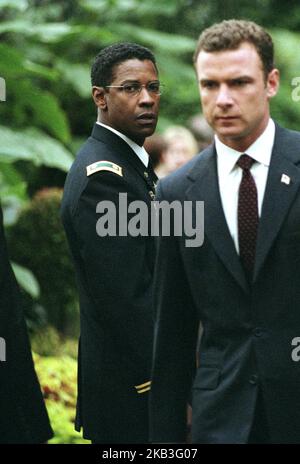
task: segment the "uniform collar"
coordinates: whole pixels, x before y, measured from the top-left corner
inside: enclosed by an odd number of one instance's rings
[[[100,125],[114,133],[124,140],[136,154],[144,165],[145,166],[147,167],[149,162],[149,156],[144,147],[142,147],[137,144],[129,138],[117,130],[109,126],[98,121],[96,121],[96,124]]]

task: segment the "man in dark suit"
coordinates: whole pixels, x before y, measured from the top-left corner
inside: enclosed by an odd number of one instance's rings
[[[0,444],[25,443],[44,443],[53,436],[39,384],[34,368],[23,312],[21,306],[19,290],[9,261],[3,227],[2,210],[0,206],[0,337]]]
[[[156,177],[149,164],[149,156],[143,147],[144,139],[155,131],[161,90],[154,56],[149,50],[136,44],[122,43],[110,46],[100,52],[92,67],[93,98],[98,110],[98,119],[91,136],[80,150],[67,178],[62,206],[62,218],[75,263],[79,286],[81,317],[81,331],[79,352],[78,393],[76,429],[83,427],[84,436],[96,443],[130,443],[148,442],[148,403],[153,335],[152,288],[154,261],[154,250],[153,237],[128,233],[126,215],[121,203],[131,203],[138,200],[149,206],[154,194]],[[128,219],[134,216],[128,212]]]
[[[300,365],[292,354],[293,344],[300,331],[300,134],[281,128],[269,118],[269,101],[277,92],[279,78],[278,70],[274,68],[272,39],[262,28],[252,22],[231,20],[215,25],[201,33],[194,58],[200,90],[202,106],[206,118],[215,131],[215,142],[190,163],[158,184],[158,200],[204,202],[204,244],[199,248],[186,247],[185,237],[161,237],[159,245],[159,254],[154,289],[158,314],[151,396],[151,439],[156,442],[185,441],[186,405],[192,389],[192,442],[197,443],[300,443]],[[203,324],[196,370],[195,358],[199,321]]]

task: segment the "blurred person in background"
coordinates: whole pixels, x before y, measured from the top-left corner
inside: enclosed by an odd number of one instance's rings
[[[190,130],[194,136],[197,141],[199,152],[203,150],[212,143],[214,136],[213,130],[206,120],[203,114],[199,113],[189,119],[188,126]]]
[[[156,134],[156,133],[146,139],[144,145],[144,147],[148,154],[152,162],[152,166],[156,174],[162,161],[162,157],[167,147],[167,144],[164,138],[161,134]]]
[[[161,152],[161,161],[156,167],[156,173],[159,179],[175,171],[182,166],[198,153],[198,145],[196,140],[192,133],[186,128],[182,126],[171,126],[166,129],[162,135],[166,145],[165,149]]]

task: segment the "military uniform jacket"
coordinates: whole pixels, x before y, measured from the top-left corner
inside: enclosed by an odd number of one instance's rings
[[[96,227],[100,216],[98,202],[107,201],[116,206],[117,220],[119,216],[119,193],[126,193],[128,203],[139,199],[149,205],[154,188],[153,180],[138,157],[125,141],[104,127],[95,124],[92,134],[79,152],[66,180],[62,208],[62,218],[76,267],[80,297],[81,329],[79,352],[78,393],[76,428],[83,427],[84,437],[103,442],[146,442],[148,438],[148,397],[149,393],[153,330],[152,299],[152,281],[154,262],[154,246],[152,237],[118,235],[118,230],[115,236],[99,236]]]
[[[53,436],[37,377],[34,368],[20,297],[20,293],[9,261],[2,221],[2,211],[0,207],[0,324],[1,350],[0,373],[0,443],[44,443]],[[3,340],[5,340],[5,350],[3,350]]]
[[[257,393],[261,389],[272,443],[300,443],[300,363],[293,359],[293,340],[300,335],[300,133],[277,127],[259,225],[253,282],[248,285],[224,216],[219,192],[215,149],[213,145],[177,172],[158,183],[158,200],[204,201],[204,243],[200,248],[185,247],[185,237],[164,237],[160,240],[155,290],[158,317],[154,367],[151,391],[151,439],[156,442],[184,441],[186,429],[186,404],[192,387],[193,418],[192,427],[192,440],[196,443],[247,443],[254,416]],[[199,357],[199,366],[195,371],[195,354],[197,342],[198,324],[201,319],[203,327]]]

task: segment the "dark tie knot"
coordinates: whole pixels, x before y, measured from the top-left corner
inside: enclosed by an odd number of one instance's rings
[[[242,154],[244,155],[241,155],[236,164],[241,168],[244,170],[250,170],[251,166],[255,163],[255,160],[246,154]]]

